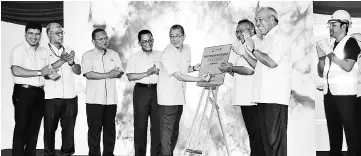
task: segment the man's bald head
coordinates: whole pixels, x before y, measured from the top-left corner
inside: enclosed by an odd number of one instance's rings
[[[259,9],[256,14],[256,15],[260,12],[262,11],[269,15],[271,18],[272,16],[274,20],[277,24],[278,22],[278,15],[275,9],[271,7],[263,7],[259,8]]]
[[[256,13],[256,24],[257,28],[261,31],[262,35],[266,35],[270,30],[278,24],[278,15],[274,8],[268,7],[261,7]]]

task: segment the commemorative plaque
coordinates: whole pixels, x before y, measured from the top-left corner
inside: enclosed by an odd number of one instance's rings
[[[228,62],[229,57],[231,49],[231,44],[226,44],[228,45],[223,45],[208,47],[205,48],[204,51],[201,63],[201,68],[199,72],[198,77],[202,77],[200,76],[208,73],[212,74],[212,76],[209,82],[197,82],[197,86],[202,87],[211,87],[218,86],[222,85],[224,81],[225,73],[223,73],[217,68],[220,67],[222,62]]]

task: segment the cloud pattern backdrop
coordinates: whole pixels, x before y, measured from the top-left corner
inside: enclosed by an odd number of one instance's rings
[[[236,41],[235,34],[236,23],[243,18],[247,18],[254,22],[254,13],[257,7],[268,6],[274,7],[279,15],[280,27],[289,34],[292,45],[293,75],[293,89],[289,112],[288,153],[293,156],[302,155],[313,156],[315,151],[314,142],[314,88],[313,79],[315,72],[313,68],[314,64],[311,58],[316,56],[311,52],[310,41],[312,34],[312,2],[238,2],[234,1],[210,2],[145,2],[139,1],[109,2],[65,2],[65,28],[68,37],[65,41],[77,51],[77,58],[81,57],[84,52],[93,46],[89,43],[91,31],[95,28],[103,28],[107,31],[110,38],[110,48],[118,52],[123,62],[123,68],[127,67],[127,61],[132,54],[140,50],[137,39],[137,33],[142,29],[148,29],[152,31],[155,40],[154,49],[162,51],[169,42],[169,28],[174,24],[181,24],[185,29],[186,38],[184,42],[192,48],[192,65],[200,63],[204,47],[233,43]],[[250,152],[247,132],[244,125],[240,108],[231,105],[231,92],[234,81],[232,77],[226,76],[224,85],[219,88],[218,102],[225,127],[228,144],[231,155],[248,156]],[[134,83],[129,82],[125,75],[117,84],[119,102],[116,119],[117,129],[117,140],[115,154],[128,155],[133,154],[133,116],[132,95]],[[194,83],[187,83],[186,101],[181,122],[179,139],[174,155],[182,155],[188,139],[189,133],[202,89]],[[219,126],[214,116],[209,137],[207,155],[212,156],[226,155],[225,143],[222,138]],[[85,79],[77,76],[79,95],[79,105],[84,105]],[[86,116],[79,112],[77,126],[86,126],[86,123],[78,123],[85,121]],[[67,32],[79,32],[71,37]],[[76,147],[87,148],[85,143]],[[87,129],[83,127],[82,134]],[[86,150],[80,149],[76,153]],[[190,75],[196,76],[197,72]],[[85,135],[82,141],[86,141]],[[300,147],[305,144],[309,146]],[[148,147],[150,146],[148,139]]]

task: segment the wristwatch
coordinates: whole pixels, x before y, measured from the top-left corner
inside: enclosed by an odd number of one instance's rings
[[[41,71],[39,69],[37,72],[38,76],[41,76]]]
[[[194,66],[192,67],[193,71],[197,71],[193,68],[196,66]]]
[[[255,48],[254,48],[251,53],[254,54]]]

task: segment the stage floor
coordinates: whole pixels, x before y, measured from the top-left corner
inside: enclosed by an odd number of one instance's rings
[[[1,150],[1,156],[12,156],[11,153],[11,149],[3,149],[5,150]],[[317,151],[317,152],[316,156],[328,156],[328,152],[324,151]],[[38,149],[37,152],[37,156],[44,156],[44,153],[42,149]],[[86,155],[72,155],[75,156],[88,156]],[[347,156],[345,151],[344,153],[343,151],[343,156]],[[57,152],[60,152],[58,149]],[[118,156],[120,155],[115,155]]]

